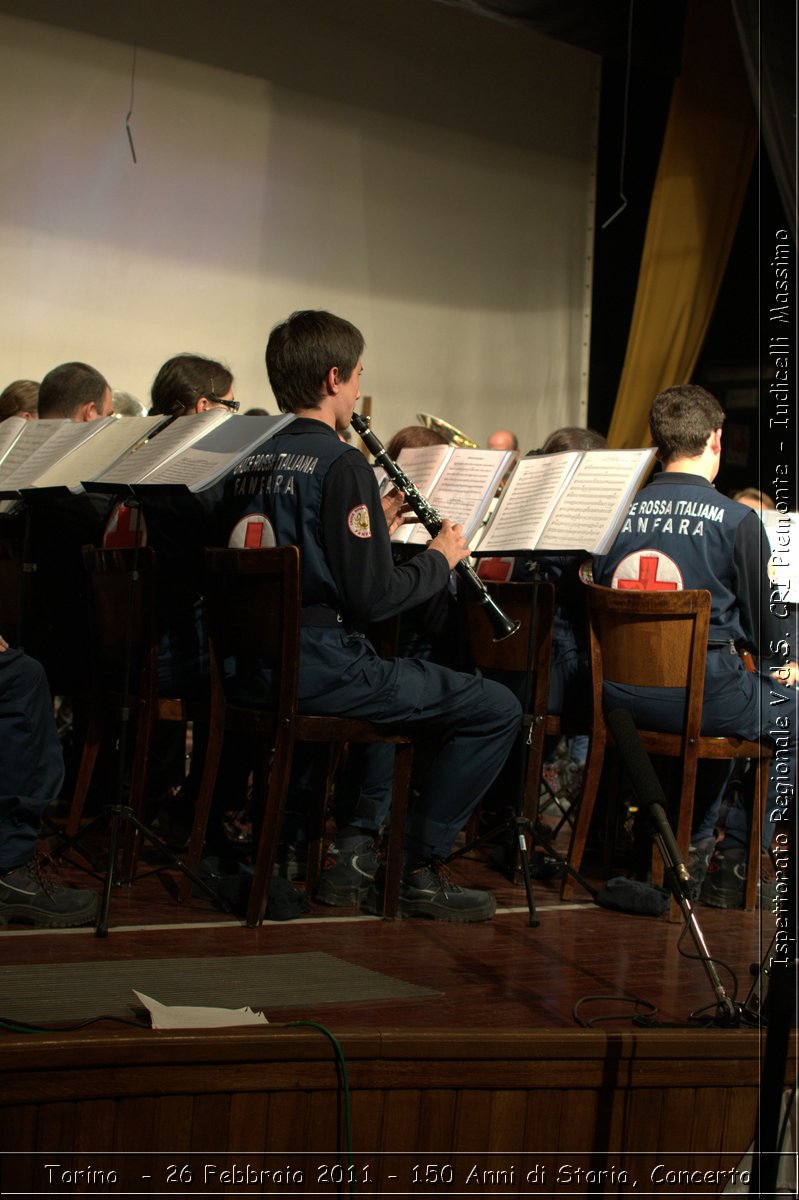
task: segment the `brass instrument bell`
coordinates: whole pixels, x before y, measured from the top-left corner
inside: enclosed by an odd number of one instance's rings
[[[419,424],[443,436],[450,444],[464,448],[477,448],[479,444],[470,439],[463,433],[451,424],[440,418],[430,414],[418,413],[417,420]]]

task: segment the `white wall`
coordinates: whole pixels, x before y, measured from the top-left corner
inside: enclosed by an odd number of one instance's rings
[[[463,53],[479,56],[487,22],[434,4],[437,33],[450,18],[459,37],[450,54],[440,40],[430,48],[419,30],[417,66],[361,22],[350,63],[339,55],[303,89],[142,48],[138,49],[132,129],[138,162],[133,163],[124,127],[130,100],[132,51],[125,43],[0,16],[0,256],[0,340],[3,384],[16,377],[39,378],[56,363],[77,358],[96,364],[113,386],[145,397],[160,362],[183,349],[221,358],[231,364],[242,405],[274,407],[262,365],[269,327],[297,307],[327,307],[358,323],[368,340],[362,390],[374,396],[374,426],[383,440],[422,410],[442,416],[482,442],[497,425],[517,428],[524,448],[538,445],[553,427],[584,422],[586,315],[589,300],[596,60],[584,52],[525,34],[523,75],[514,42],[513,116],[505,129],[496,94],[487,91],[485,109],[463,75]],[[336,72],[354,72],[366,51],[372,72],[391,71],[391,104],[353,103],[352,88],[336,87]],[[280,78],[302,76],[303,44],[286,27],[283,13]],[[479,109],[480,120],[458,117],[457,88]],[[497,27],[488,38],[493,56],[518,31]],[[397,0],[381,0],[384,11],[401,20]],[[433,78],[440,99],[423,95]],[[290,9],[300,22],[305,0]],[[303,39],[325,35],[315,24]]]

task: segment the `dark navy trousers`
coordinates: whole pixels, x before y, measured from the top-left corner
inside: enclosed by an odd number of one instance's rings
[[[774,681],[770,676],[748,672],[738,656],[721,651],[711,651],[707,657],[701,733],[708,736],[736,735],[751,740],[768,737],[773,742],[775,755],[770,773],[766,815],[763,827],[762,850],[768,849],[775,826],[787,821],[796,780],[797,714],[797,691]],[[629,688],[605,682],[604,703],[606,711],[621,708],[629,711],[642,727],[677,733],[684,725],[684,695],[680,689]],[[697,797],[695,824],[692,837],[697,842],[711,835],[721,802],[720,794],[702,811],[701,797]],[[746,847],[747,842],[747,818],[742,809],[730,808],[726,823],[726,842]]]
[[[304,628],[302,634],[299,674],[299,709],[307,714],[359,717],[416,736],[435,739],[438,749],[427,777],[424,795],[408,816],[407,854],[422,859],[448,856],[459,831],[500,770],[517,735],[521,716],[520,704],[506,687],[483,678],[412,658],[381,659],[364,636],[336,629]],[[393,747],[377,745],[369,755],[361,785],[374,815],[371,828],[378,828],[387,820],[393,764]]]
[[[59,794],[64,778],[63,757],[55,726],[51,697],[44,668],[18,648],[0,652],[0,874],[31,861],[40,832],[41,818],[49,805]]]

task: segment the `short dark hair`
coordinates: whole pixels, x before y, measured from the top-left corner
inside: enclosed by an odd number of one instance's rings
[[[36,414],[37,410],[39,391],[39,384],[31,380],[17,380],[8,384],[0,394],[0,421],[18,415],[27,413]]]
[[[71,419],[85,404],[92,402],[98,414],[101,410],[103,398],[109,386],[105,378],[94,368],[83,362],[72,362],[59,365],[46,374],[40,385],[38,403],[39,418],[60,418]]]
[[[269,336],[265,357],[269,381],[281,411],[290,413],[319,407],[322,384],[331,368],[337,367],[343,382],[348,380],[362,355],[365,343],[361,332],[348,321],[323,310],[296,311],[284,321],[274,327]]]
[[[552,432],[544,442],[541,452],[546,454],[566,451],[604,449],[607,445],[605,437],[592,429],[579,427],[564,427]]]
[[[669,387],[656,396],[650,412],[649,423],[652,438],[664,465],[674,459],[698,457],[702,452],[711,433],[723,426],[725,414],[718,400],[710,393],[698,385],[688,384]]]
[[[183,353],[168,359],[158,371],[151,388],[151,415],[164,415],[179,416],[193,409],[202,397],[213,403],[227,394],[233,386],[233,374],[224,364],[198,355]]]

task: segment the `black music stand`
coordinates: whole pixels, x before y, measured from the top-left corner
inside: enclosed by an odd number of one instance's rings
[[[90,866],[84,867],[70,859],[79,869],[99,878],[96,860],[83,848],[83,843],[90,838],[94,830],[106,825],[109,829],[109,841],[101,907],[96,932],[97,937],[107,937],[110,906],[114,885],[118,883],[119,870],[117,863],[120,841],[125,829],[129,828],[152,846],[164,861],[164,867],[171,866],[186,876],[218,906],[218,897],[209,885],[183,862],[157,834],[140,819],[129,804],[124,803],[126,761],[129,736],[131,683],[133,674],[135,618],[140,582],[140,553],[141,503],[127,490],[123,501],[137,514],[131,528],[133,538],[131,579],[126,616],[119,719],[120,729],[117,750],[118,762],[114,801],[106,805],[99,814],[78,832],[63,839],[51,852],[51,858],[63,858],[72,850],[76,850]]]
[[[496,841],[504,834],[513,835],[523,876],[531,927],[537,927],[539,923],[532,886],[530,859],[537,846],[541,847],[555,867],[568,873],[596,900],[597,892],[578,871],[571,867],[566,858],[555,849],[550,836],[537,818],[538,802],[536,797],[536,817],[531,819],[524,816],[524,799],[528,784],[529,756],[525,750],[530,742],[533,728],[546,721],[546,714],[535,711],[533,686],[538,628],[538,588],[544,581],[537,563],[531,563],[528,569],[531,588],[531,600],[526,624],[522,621],[522,627],[527,629],[523,671],[522,714],[518,734],[518,772],[515,784],[515,798],[504,819],[451,854],[447,862],[462,857],[480,844]]]

